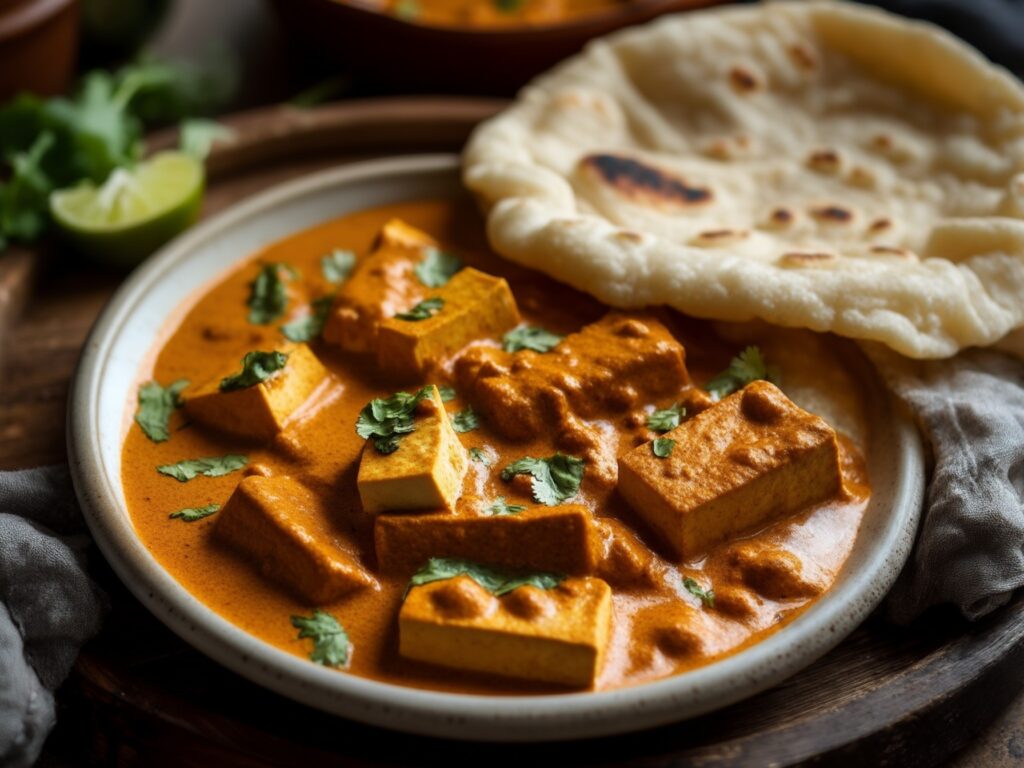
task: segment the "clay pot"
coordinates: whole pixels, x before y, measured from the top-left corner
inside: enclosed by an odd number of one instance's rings
[[[0,102],[18,93],[28,91],[44,95],[52,95],[65,91],[73,74],[77,51],[79,6],[78,0],[0,0]]]

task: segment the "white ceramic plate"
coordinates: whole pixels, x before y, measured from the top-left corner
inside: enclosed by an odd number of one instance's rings
[[[791,624],[748,650],[700,669],[651,683],[613,691],[518,697],[479,696],[424,691],[371,681],[315,665],[275,648],[235,627],[198,601],[167,574],[138,539],[128,514],[120,480],[122,440],[130,423],[138,372],[169,322],[196,291],[268,243],[346,212],[404,200],[460,195],[457,157],[425,156],[366,162],[323,172],[269,190],[206,221],[175,240],[130,276],[103,312],[86,343],[70,396],[68,446],[76,490],[89,526],[104,555],[130,590],[163,622],[192,645],[241,675],[298,701],[357,720],[416,733],[468,739],[536,741],[614,734],[680,720],[718,708],[763,690],[814,661],[852,631],[882,599],[904,563],[916,528],[924,477],[922,449],[915,429],[873,376],[867,375],[872,417],[869,470],[875,492],[853,552],[833,589]]]

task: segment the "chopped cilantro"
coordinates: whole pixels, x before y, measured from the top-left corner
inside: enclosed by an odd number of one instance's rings
[[[333,284],[337,284],[346,280],[356,265],[356,254],[349,250],[336,249],[321,258],[320,263],[321,269],[324,279]]]
[[[650,430],[661,433],[667,432],[679,426],[682,418],[686,415],[686,409],[677,403],[666,409],[657,410],[650,414],[647,419],[647,425]]]
[[[468,449],[468,453],[472,461],[482,464],[486,467],[491,466],[492,462],[486,452],[481,447],[472,447]]]
[[[394,316],[398,319],[408,321],[422,321],[430,318],[444,306],[444,300],[439,297],[433,297],[420,302],[406,312],[398,313]]]
[[[498,497],[495,502],[484,509],[485,514],[492,516],[514,515],[526,510],[528,508],[523,505],[507,504],[505,497]]]
[[[334,300],[334,296],[324,296],[313,301],[310,306],[310,312],[306,315],[284,325],[280,329],[284,336],[294,342],[307,342],[320,336]]]
[[[659,458],[668,458],[672,453],[676,444],[674,439],[661,437],[656,439],[651,443],[653,455]]]
[[[564,337],[541,328],[532,326],[521,326],[505,334],[503,338],[503,347],[506,352],[515,352],[526,349],[541,353],[548,352],[560,343]]]
[[[713,608],[715,604],[715,595],[713,589],[703,589],[697,581],[690,577],[683,578],[683,586],[688,592],[696,597],[706,606]]]
[[[414,266],[415,274],[423,285],[432,288],[440,287],[448,283],[451,278],[462,268],[462,263],[456,256],[434,248],[426,248],[424,258]]]
[[[179,519],[185,522],[194,522],[203,519],[212,515],[220,510],[220,504],[213,503],[205,506],[193,508],[184,508],[170,514],[170,519]]]
[[[186,482],[200,475],[208,477],[217,477],[225,475],[244,467],[248,462],[248,458],[243,455],[227,455],[180,461],[174,464],[157,466],[157,472],[172,477],[180,482]]]
[[[207,119],[189,119],[182,123],[179,133],[179,144],[182,151],[193,156],[199,161],[205,160],[215,143],[229,140],[234,137],[234,131],[227,127],[215,121]]]
[[[456,413],[452,416],[451,421],[453,427],[456,432],[461,433],[469,432],[479,427],[479,419],[471,407],[468,407],[464,410]]]
[[[532,476],[531,488],[536,502],[550,506],[555,506],[575,496],[580,488],[584,472],[584,461],[578,458],[557,453],[552,456],[541,459],[528,456],[514,462],[502,470],[501,477],[506,482],[516,475],[525,474]]]
[[[766,380],[774,382],[778,379],[777,373],[767,365],[759,348],[755,346],[749,346],[736,357],[732,359],[727,369],[713,378],[705,387],[715,401],[741,389],[746,385],[756,380]]]
[[[402,20],[409,21],[415,20],[418,16],[420,12],[420,7],[419,0],[397,0],[393,10],[393,14]]]
[[[449,402],[455,399],[457,396],[456,390],[450,386],[444,385],[438,387],[440,396],[443,402]]]
[[[377,398],[371,401],[362,409],[357,419],[356,431],[359,436],[365,439],[372,439],[375,449],[382,454],[389,454],[398,449],[400,436],[413,432],[415,428],[413,416],[418,403],[430,396],[430,387],[424,387],[414,394],[399,391],[387,399]]]
[[[298,273],[290,266],[276,263],[264,264],[257,277],[250,283],[250,295],[247,301],[249,309],[248,319],[250,323],[265,325],[274,321],[284,314],[288,301],[287,292],[282,274],[294,279]]]
[[[501,569],[483,565],[466,560],[450,558],[432,558],[411,578],[407,589],[441,580],[447,580],[464,574],[496,596],[504,595],[520,586],[529,584],[541,589],[554,589],[565,577],[559,574],[544,572],[530,572]]]
[[[503,13],[514,13],[521,9],[523,0],[492,0],[493,4],[497,10]]]
[[[241,372],[225,378],[220,382],[220,391],[226,392],[244,389],[268,380],[285,367],[289,354],[276,351],[268,352],[253,351],[246,354],[243,359]]]
[[[308,617],[292,615],[291,620],[292,626],[299,630],[298,639],[313,639],[314,647],[310,654],[310,660],[318,664],[333,667],[343,667],[347,665],[351,654],[351,643],[342,625],[332,614],[317,609]]]
[[[179,379],[165,388],[155,381],[143,385],[138,391],[138,408],[134,418],[148,438],[154,442],[162,442],[169,439],[168,424],[172,411],[181,405],[180,394],[190,383],[187,379]]]

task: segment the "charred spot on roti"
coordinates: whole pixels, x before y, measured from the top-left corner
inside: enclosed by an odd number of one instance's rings
[[[759,78],[749,70],[740,66],[735,66],[730,69],[729,76],[730,82],[734,90],[741,93],[751,93],[760,89],[762,84]]]
[[[818,63],[815,55],[808,47],[800,43],[795,43],[788,47],[788,55],[792,62],[802,69],[808,71],[816,69]]]
[[[779,230],[786,229],[792,226],[796,218],[795,214],[791,209],[783,207],[778,207],[771,210],[763,224],[763,228],[774,230]]]
[[[728,229],[716,229],[699,232],[697,236],[691,239],[690,244],[698,246],[722,246],[740,241],[746,238],[749,234],[746,230]]]
[[[795,251],[785,253],[777,260],[777,264],[782,267],[790,268],[811,267],[824,266],[834,262],[836,257],[832,254],[827,252],[804,252]]]
[[[689,184],[683,180],[660,169],[631,158],[612,154],[592,154],[583,159],[583,163],[600,175],[603,180],[624,196],[635,198],[641,197],[679,205],[689,206],[707,204],[713,196],[710,189]]]
[[[731,160],[746,154],[752,146],[752,139],[743,133],[734,137],[716,137],[704,145],[702,152],[707,156],[720,160]]]
[[[881,217],[872,221],[868,227],[868,231],[873,234],[876,234],[891,229],[893,225],[892,221],[889,218]]]
[[[832,224],[845,224],[851,222],[854,216],[852,211],[837,205],[826,205],[824,206],[812,207],[809,211],[810,215],[817,221]]]
[[[643,234],[632,230],[619,230],[614,233],[613,237],[618,241],[631,244],[640,244],[644,243],[646,239]]]
[[[869,188],[874,186],[876,179],[875,174],[868,169],[862,166],[854,166],[851,170],[847,178],[848,182],[856,187]]]
[[[808,155],[806,163],[809,168],[820,173],[836,174],[841,170],[842,164],[842,158],[840,154],[837,150],[828,148],[814,150]]]
[[[896,256],[906,259],[916,259],[916,254],[904,248],[893,246],[877,245],[870,248],[870,253],[878,255]]]

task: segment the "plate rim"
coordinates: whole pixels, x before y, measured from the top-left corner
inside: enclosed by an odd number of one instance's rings
[[[876,393],[885,400],[897,451],[903,463],[879,545],[864,566],[785,627],[744,651],[689,672],[615,690],[507,697],[433,691],[374,681],[320,667],[254,637],[204,605],[166,572],[137,537],[126,510],[121,509],[112,480],[102,460],[98,437],[103,426],[97,416],[98,394],[111,345],[124,328],[125,313],[160,276],[216,235],[273,209],[278,203],[327,189],[388,177],[458,175],[458,155],[433,153],[360,161],[316,172],[271,187],[217,213],[169,243],[130,275],[104,308],[86,339],[68,394],[67,446],[73,483],[88,526],[101,551],[121,581],[151,613],[193,647],[241,676],[301,703],[362,722],[417,734],[471,740],[537,742],[619,734],[691,718],[756,694],[812,663],[852,632],[885,596],[908,557],[917,526],[924,489],[924,450],[915,425],[872,371]],[[253,254],[249,250],[232,259],[225,271]]]

